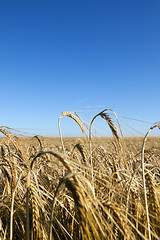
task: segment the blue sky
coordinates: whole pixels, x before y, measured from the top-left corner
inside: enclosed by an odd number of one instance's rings
[[[112,108],[118,115],[146,121],[150,124],[124,119],[126,123],[144,133],[152,123],[160,120],[160,93],[160,1],[136,0],[132,1],[124,0],[103,1],[79,0],[29,1],[6,1],[0,1],[0,78],[1,90],[0,94],[1,110],[0,126],[5,125],[17,129],[46,136],[58,136],[58,118],[62,111],[75,111],[89,123],[93,116],[105,108]],[[72,119],[63,118],[61,123],[64,136],[78,136],[82,134]],[[96,122],[103,133],[107,135],[108,131],[102,128],[104,119]]]

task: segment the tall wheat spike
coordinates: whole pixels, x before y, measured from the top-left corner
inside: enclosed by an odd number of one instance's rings
[[[67,188],[71,191],[75,202],[75,205],[78,211],[78,213],[80,220],[80,239],[92,240],[96,239],[98,240],[102,239],[106,239],[106,235],[104,231],[103,232],[103,227],[101,226],[99,217],[97,214],[97,210],[93,204],[94,202],[88,200],[89,197],[90,199],[89,190],[88,193],[87,193],[77,178],[72,180],[71,179],[67,179],[65,183]],[[92,198],[94,196],[93,194]]]
[[[39,206],[38,208],[37,194],[38,194],[35,189],[35,188],[31,183],[30,185],[30,192],[31,208],[31,214],[32,212],[31,221],[32,222],[31,229],[31,240],[41,240],[42,238],[41,234],[40,221]]]
[[[148,190],[147,199],[148,197],[148,208],[149,210],[151,223],[153,231],[159,236],[160,234],[160,203],[157,196],[158,195],[156,191],[155,183],[152,176],[150,172],[147,172],[145,176],[146,182],[146,186]]]

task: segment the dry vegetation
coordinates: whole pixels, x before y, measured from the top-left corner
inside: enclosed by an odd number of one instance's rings
[[[6,128],[0,128],[0,130],[6,137],[0,139],[0,176],[1,180],[0,189],[0,239],[36,239],[34,240],[42,239],[46,240],[57,239],[83,239],[87,240],[109,239],[111,240],[122,239],[126,240],[131,239],[160,239],[160,138],[152,137],[148,138],[148,134],[143,138],[122,138],[118,132],[113,121],[110,117],[107,110],[105,110],[95,116],[90,125],[88,138],[85,134],[83,138],[62,138],[60,130],[60,138],[44,138],[36,136],[32,138],[18,138],[10,134],[10,130]],[[108,124],[113,134],[113,138],[91,138],[92,125],[96,117],[102,117]],[[85,127],[78,115],[65,112],[59,119],[59,128],[60,126],[60,119],[65,116],[71,117],[80,127],[83,133],[86,134]],[[148,133],[154,128],[159,126],[159,124],[152,126]]]

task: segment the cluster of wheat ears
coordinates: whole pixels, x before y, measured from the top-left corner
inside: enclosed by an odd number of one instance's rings
[[[134,153],[127,151],[121,136],[109,114],[112,110],[105,109],[94,117],[91,122],[88,130],[89,134],[87,135],[84,124],[76,113],[63,112],[59,119],[59,128],[62,147],[59,151],[54,150],[39,137],[35,136],[28,145],[22,144],[21,139],[12,135],[8,127],[1,127],[0,130],[6,137],[1,140],[0,155],[0,239],[25,239],[29,240],[74,239],[96,240],[101,239],[122,239],[126,240],[149,239],[160,239],[160,154],[153,151],[146,151],[145,146],[147,138],[151,130],[157,127],[160,127],[159,123],[153,125],[149,130],[143,140],[140,152]],[[92,127],[94,120],[99,116],[105,120],[113,134],[112,148],[108,149],[99,145],[93,147],[92,132]],[[79,126],[84,134],[84,138],[82,138],[68,150],[65,146],[62,136],[60,126],[60,119],[65,116],[72,118]]]

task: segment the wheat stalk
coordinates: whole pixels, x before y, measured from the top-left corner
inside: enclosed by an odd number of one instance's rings
[[[159,122],[158,124],[154,124],[148,131],[144,138],[142,146],[142,154],[141,158],[142,168],[142,175],[143,181],[144,195],[145,203],[146,215],[147,219],[148,233],[149,240],[151,240],[151,233],[150,224],[149,213],[148,206],[147,195],[146,188],[145,173],[144,157],[145,143],[146,141],[150,132],[155,128],[158,127],[159,129]]]
[[[59,132],[62,145],[62,147],[65,155],[65,150],[62,137],[60,125],[60,120],[61,118],[66,116],[72,118],[79,126],[83,134],[84,132],[85,134],[85,130],[81,121],[79,117],[77,116],[79,115],[76,116],[72,113],[64,111],[63,113],[62,111],[62,114],[59,118],[58,120]]]

